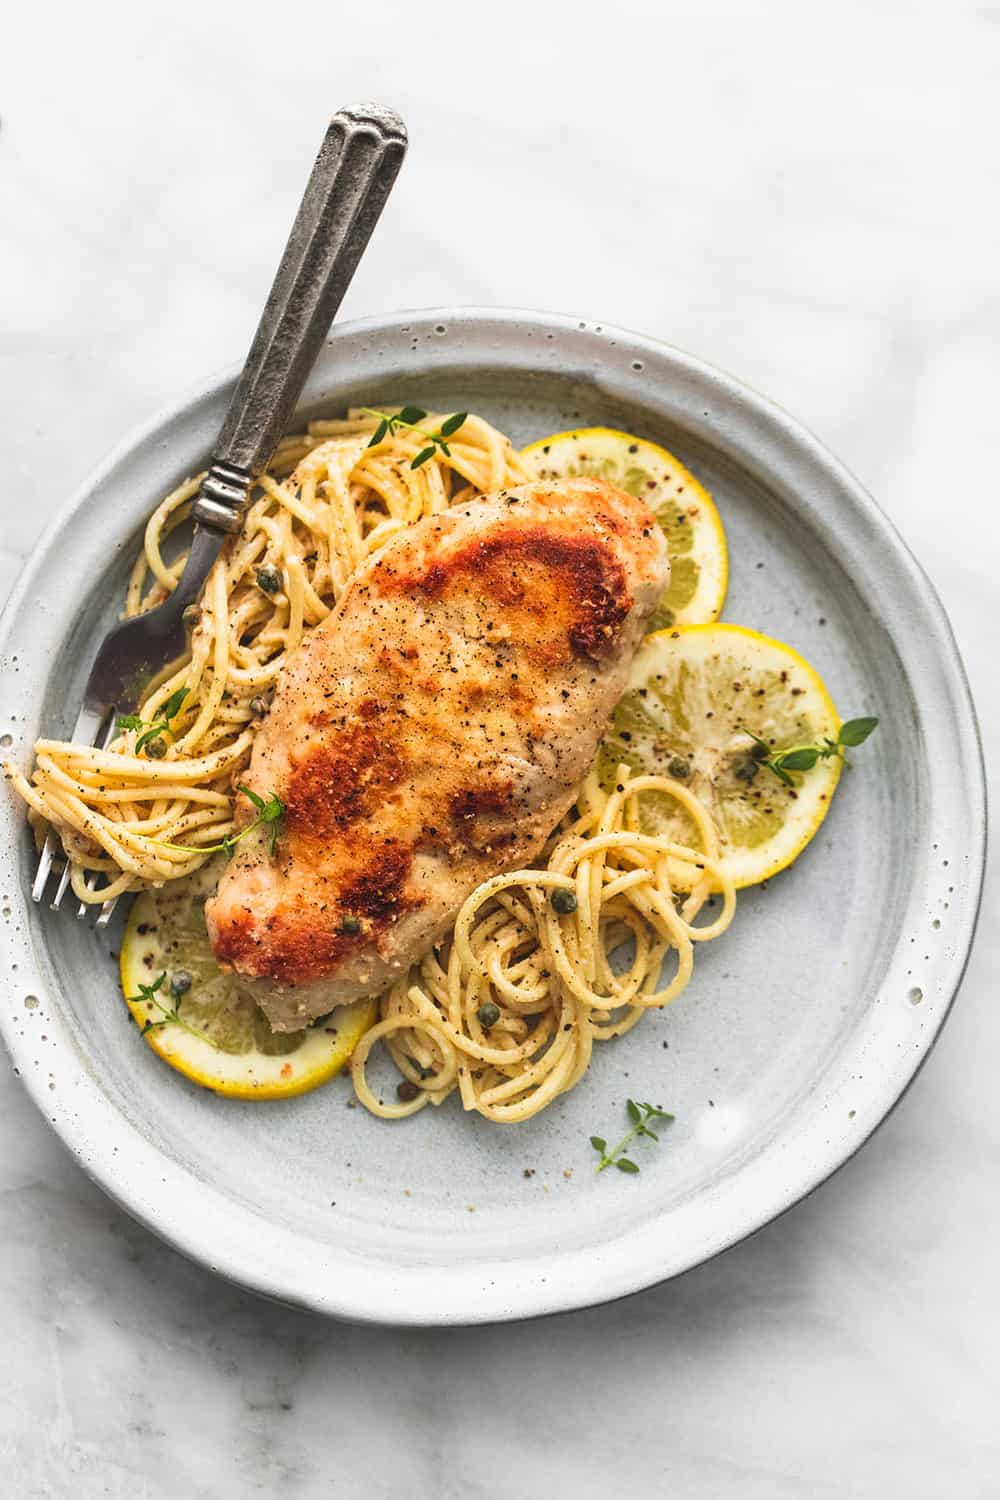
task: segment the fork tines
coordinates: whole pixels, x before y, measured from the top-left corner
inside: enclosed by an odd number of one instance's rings
[[[79,715],[71,737],[74,742],[89,743],[105,750],[115,734],[115,715],[111,715],[103,736],[99,733],[103,716],[86,706]],[[31,892],[33,901],[40,903],[44,896],[46,885],[61,854],[61,842],[56,832],[49,827],[39,856]],[[97,910],[96,927],[103,928],[109,923],[116,904],[116,898],[101,904],[79,901],[77,912],[78,919],[84,919],[93,911]],[[71,862],[65,857],[57,885],[50,904],[52,910],[60,910],[70,884]],[[87,884],[89,890],[97,890],[99,876],[95,873],[88,877]]]

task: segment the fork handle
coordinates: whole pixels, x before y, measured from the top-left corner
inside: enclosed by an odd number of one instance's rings
[[[192,513],[197,523],[220,532],[238,531],[252,481],[267,465],[288,423],[304,383],[383,208],[406,151],[407,135],[403,122],[392,110],[368,104],[342,109],[333,115],[308,183],[245,364],[227,413],[213,457]]]

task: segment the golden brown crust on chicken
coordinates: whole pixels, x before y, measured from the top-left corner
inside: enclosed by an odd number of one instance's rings
[[[393,540],[352,581],[333,614],[314,630],[285,667],[270,713],[255,743],[247,784],[260,794],[277,793],[287,808],[275,859],[263,834],[243,840],[207,911],[216,957],[249,979],[275,1030],[293,1029],[336,1005],[383,987],[442,934],[465,896],[488,875],[529,862],[571,803],[626,678],[629,660],[669,578],[663,538],[645,503],[597,480],[581,479],[528,485],[427,518]]]

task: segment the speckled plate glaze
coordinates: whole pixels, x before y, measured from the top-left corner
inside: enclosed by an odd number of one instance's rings
[[[973,936],[985,853],[984,783],[974,713],[949,625],[931,586],[884,516],[840,464],[787,415],[745,387],[672,348],[614,329],[542,314],[450,310],[362,322],[337,329],[320,357],[302,404],[305,415],[398,398],[479,410],[521,442],[576,424],[612,424],[672,448],[714,493],[731,541],[732,579],[725,617],[788,640],[820,668],[844,714],[878,713],[883,723],[843,782],[823,831],[793,870],[742,896],[733,930],[699,954],[694,981],[679,1002],[599,1053],[584,1084],[532,1122],[503,1129],[463,1115],[455,1102],[397,1125],[378,1122],[351,1104],[346,1079],[287,1103],[231,1102],[196,1089],[160,1065],[128,1022],[116,979],[115,940],[28,900],[33,855],[21,808],[2,794],[1,1026],[15,1071],[81,1165],[128,1211],[184,1252],[260,1293],[325,1313],[394,1324],[474,1323],[555,1312],[618,1297],[679,1273],[732,1245],[796,1202],[851,1156],[885,1117],[924,1061],[953,1001]],[[37,548],[2,623],[3,740],[25,762],[36,734],[64,732],[71,721],[95,641],[116,610],[144,519],[158,497],[203,463],[230,395],[229,379],[208,383],[185,405],[127,442],[86,485]],[[590,1134],[618,1138],[628,1095],[658,1100],[678,1117],[659,1147],[641,1151],[641,1175],[595,1174]]]

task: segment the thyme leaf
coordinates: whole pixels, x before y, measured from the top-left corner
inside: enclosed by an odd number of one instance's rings
[[[865,742],[876,728],[879,721],[877,717],[866,716],[847,721],[841,726],[838,737],[839,746],[855,747]]]
[[[187,687],[181,687],[171,694],[161,707],[156,719],[147,723],[137,714],[130,714],[119,716],[116,721],[117,730],[143,730],[136,742],[135,749],[137,753],[158,739],[162,734],[168,734],[173,737],[172,721],[179,711],[188,692]]]
[[[269,853],[274,856],[286,808],[281,799],[273,792],[266,797],[262,797],[243,784],[239,784],[237,789],[245,794],[255,807],[257,814],[253,821],[238,833],[226,835],[221,842],[212,845],[192,846],[154,839],[147,840],[156,846],[190,854],[208,854],[224,852],[228,859],[232,857],[236,844],[262,825],[270,827]]]
[[[166,981],[166,971],[161,971],[155,980],[150,984],[139,983],[139,995],[126,997],[128,1004],[146,1004],[155,1006],[160,1013],[160,1019],[152,1020],[147,1018],[139,1033],[143,1037],[152,1030],[162,1028],[170,1024],[176,1024],[194,1036],[204,1039],[202,1034],[182,1019],[179,1013],[180,998],[174,1000],[173,1008],[167,1005],[159,998],[158,992]]]
[[[446,440],[460,429],[469,416],[467,412],[454,413],[443,420],[437,432],[428,432],[419,425],[427,416],[426,411],[414,406],[404,406],[399,413],[393,414],[370,408],[361,408],[365,414],[377,418],[377,425],[368,443],[369,448],[378,445],[389,435],[393,435],[401,428],[414,432],[426,440],[426,444],[411,461],[410,468],[419,468],[439,451],[450,458],[452,453]]]
[[[659,1143],[659,1137],[648,1122],[659,1119],[669,1124],[674,1119],[673,1115],[650,1103],[629,1099],[626,1103],[627,1114],[631,1123],[629,1129],[618,1143],[608,1151],[606,1139],[596,1135],[590,1137],[590,1145],[601,1157],[594,1171],[599,1172],[612,1165],[624,1173],[632,1175],[639,1173],[640,1168],[636,1162],[623,1153],[634,1139],[646,1137]]]
[[[845,750],[863,744],[879,725],[878,717],[868,716],[845,721],[841,726],[835,741],[826,736],[821,743],[793,746],[778,752],[762,738],[745,728],[746,732],[754,743],[754,749],[751,755],[751,775],[745,779],[752,779],[757,767],[762,766],[769,770],[784,784],[791,787],[795,785],[792,773],[808,771],[822,761],[834,758],[846,761]]]

